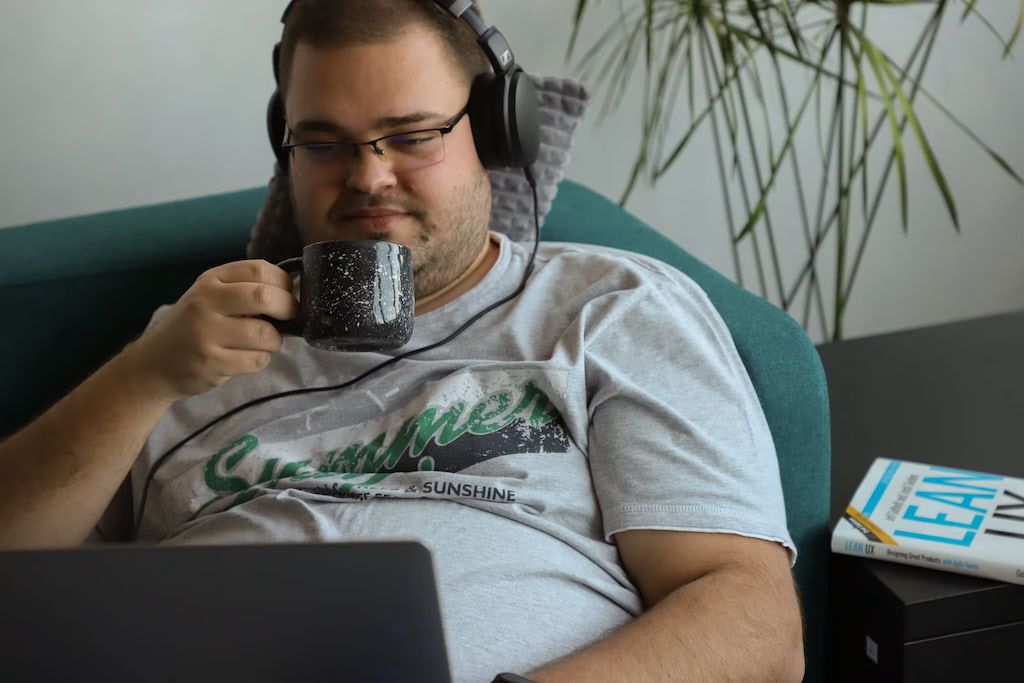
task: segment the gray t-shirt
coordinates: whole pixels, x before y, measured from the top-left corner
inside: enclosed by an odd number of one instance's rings
[[[690,279],[665,264],[635,254],[580,245],[543,243],[526,290],[444,347],[398,363],[346,390],[281,398],[238,413],[189,442],[160,468],[150,492],[139,540],[180,544],[416,540],[432,551],[450,661],[456,682],[489,681],[499,670],[525,672],[589,645],[642,613],[642,600],[622,566],[611,535],[627,529],[665,529],[732,533],[779,542],[796,554],[787,529],[775,450],[757,398],[727,330],[702,291]],[[388,354],[321,352],[291,337],[263,372],[235,377],[213,391],[177,403],[156,426],[131,473],[135,502],[155,460],[186,436],[226,412],[253,399],[284,391],[341,384],[386,360]],[[517,289],[529,258],[529,248],[494,234],[502,249],[495,267],[473,290],[439,309],[418,317],[408,350],[442,340],[480,310]],[[351,588],[364,599],[366,585]]]

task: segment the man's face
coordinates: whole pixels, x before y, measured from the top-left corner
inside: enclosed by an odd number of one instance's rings
[[[469,120],[466,116],[444,140],[444,162],[418,169],[395,173],[365,145],[337,179],[319,180],[293,172],[291,179],[294,210],[304,243],[342,239],[379,239],[402,244],[412,249],[417,297],[429,296],[460,276],[472,263],[486,242],[491,200],[489,179],[476,154]],[[452,66],[438,37],[426,29],[409,29],[391,42],[320,49],[299,42],[294,56],[285,106],[293,143],[369,140],[392,134],[447,125],[468,102],[469,87],[461,73]]]

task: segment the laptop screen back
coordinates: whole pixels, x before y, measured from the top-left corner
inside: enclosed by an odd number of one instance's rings
[[[309,680],[447,683],[450,679],[431,558],[424,546],[411,543],[303,544],[259,546],[95,546],[56,550],[0,552],[0,681],[100,680],[109,681],[262,681]]]

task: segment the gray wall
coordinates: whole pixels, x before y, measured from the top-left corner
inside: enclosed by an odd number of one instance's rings
[[[4,0],[0,5],[0,128],[4,135],[0,161],[0,227],[243,188],[267,182],[273,158],[265,142],[264,110],[272,85],[269,50],[280,33],[279,16],[285,0]],[[847,337],[1024,308],[1024,191],[933,109],[922,104],[922,118],[959,203],[963,235],[956,235],[916,148],[909,150],[912,226],[908,236],[900,230],[896,195],[888,193],[886,217],[877,227],[847,315]],[[925,84],[1023,173],[1024,137],[1018,131],[1024,116],[1024,76],[1018,59],[1001,61],[999,49],[981,23],[949,21],[941,36]],[[656,188],[640,188],[628,208],[692,253],[730,276],[732,268],[709,136],[703,137]],[[504,30],[527,69],[542,75],[576,75],[563,59],[574,0],[482,0],[489,19]],[[638,137],[636,96],[602,122],[595,106],[580,131],[569,176],[617,199],[626,180]],[[922,15],[919,9],[890,9],[883,42],[898,54]],[[796,208],[783,202],[773,212],[781,252],[791,254],[803,249]],[[616,17],[616,1],[600,2],[581,43],[585,46]],[[979,3],[1006,34],[1016,17],[1016,2]],[[800,142],[803,159],[816,159],[816,142],[812,135]]]

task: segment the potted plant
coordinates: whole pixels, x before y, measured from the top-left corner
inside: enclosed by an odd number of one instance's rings
[[[744,285],[740,248],[751,249],[758,292],[800,318],[807,329],[816,316],[823,339],[842,339],[844,315],[886,190],[896,184],[900,200],[900,221],[905,231],[909,224],[906,156],[913,147],[921,152],[955,229],[960,230],[955,199],[914,107],[921,98],[929,100],[1021,185],[1022,177],[921,84],[940,28],[950,16],[984,22],[1009,56],[1024,24],[1024,1],[1005,38],[981,12],[974,0],[626,0],[619,0],[620,17],[579,59],[582,69],[607,87],[607,101],[615,106],[638,71],[645,77],[640,147],[620,203],[625,204],[641,178],[656,183],[679,159],[698,131],[710,126],[732,248],[736,280]],[[783,187],[795,193],[806,252],[796,276],[785,282],[769,200]],[[909,57],[900,63],[881,47],[873,31],[897,5],[930,6],[930,13],[920,26]],[[812,125],[820,138],[821,160],[802,161],[793,140]],[[575,57],[580,30],[598,0],[577,0],[568,57]],[[833,272],[825,283],[818,268],[825,244],[834,248]],[[686,118],[682,135],[668,136],[682,109]],[[803,79],[793,77],[794,70],[806,72]]]

